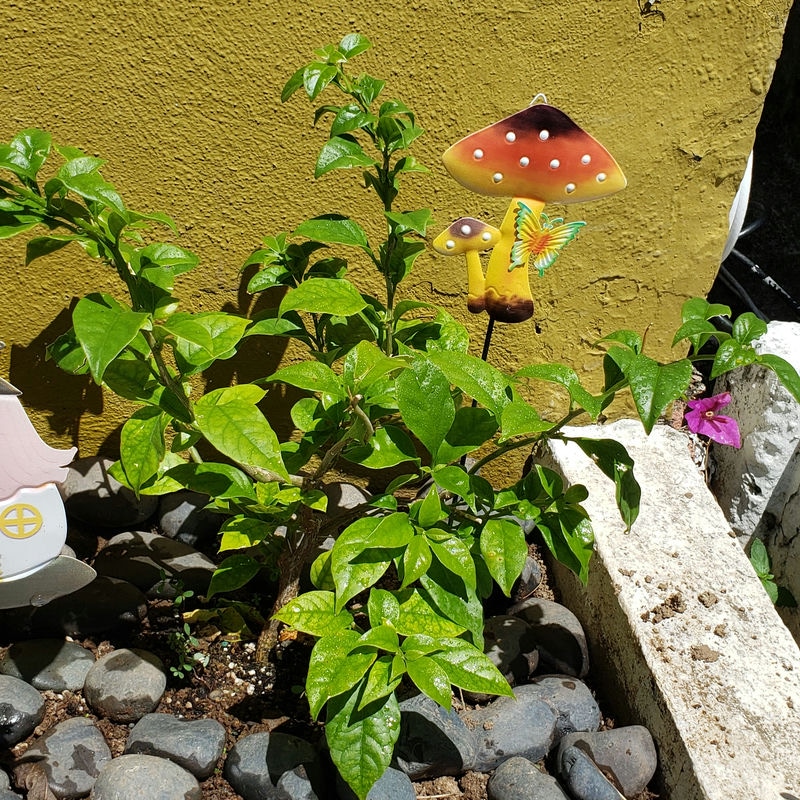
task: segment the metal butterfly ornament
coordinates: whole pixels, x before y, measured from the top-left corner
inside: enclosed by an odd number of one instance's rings
[[[533,257],[533,265],[540,277],[552,265],[564,247],[571,242],[586,223],[582,221],[577,221],[565,223],[562,217],[549,218],[546,213],[535,214],[527,204],[520,200],[516,217],[516,238],[511,251],[511,261],[508,270],[526,267],[530,258]]]

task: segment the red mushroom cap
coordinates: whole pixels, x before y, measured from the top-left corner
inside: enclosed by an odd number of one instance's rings
[[[606,149],[561,110],[545,103],[538,103],[472,134],[453,145],[441,156],[446,167],[457,181],[474,192],[492,196],[533,198],[547,203],[570,203],[588,201],[605,197],[625,187],[627,182],[618,164]]]

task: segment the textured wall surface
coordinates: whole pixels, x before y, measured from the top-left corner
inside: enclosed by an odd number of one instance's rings
[[[311,129],[310,106],[298,96],[282,107],[278,96],[285,81],[316,47],[354,30],[370,36],[375,48],[361,59],[363,69],[388,80],[388,94],[406,100],[427,132],[414,151],[433,171],[406,179],[405,207],[430,206],[440,227],[467,213],[499,224],[504,202],[468,193],[446,175],[439,154],[460,137],[526,106],[539,91],[609,148],[627,175],[629,188],[609,199],[566,208],[566,217],[588,222],[582,233],[544,278],[534,277],[535,318],[523,324],[499,325],[491,361],[508,369],[543,358],[556,358],[599,376],[600,359],[585,348],[600,336],[622,326],[645,330],[656,354],[666,356],[684,298],[708,292],[727,233],[727,213],[745,165],[781,42],[790,0],[660,0],[661,14],[643,13],[636,0],[510,0],[505,4],[421,0],[400,4],[309,3],[110,0],[33,4],[10,1],[0,11],[3,63],[0,85],[0,141],[26,126],[44,127],[59,141],[107,158],[105,173],[133,209],[168,211],[178,222],[181,244],[201,254],[202,264],[179,289],[187,308],[249,310],[249,299],[239,288],[239,267],[265,234],[291,229],[308,216],[337,210],[377,231],[378,217],[352,174],[338,173],[313,180],[313,164],[325,133]],[[113,277],[77,253],[62,252],[24,267],[24,242],[0,241],[0,338],[10,346],[0,353],[0,372],[18,386],[40,432],[54,444],[77,443],[83,455],[94,453],[122,422],[111,399],[44,362],[44,346],[69,326],[67,306],[89,290],[116,290]],[[477,348],[487,320],[465,312],[465,267],[430,253],[421,257],[404,294],[440,303],[472,327]],[[240,369],[264,375],[283,353],[266,349]]]

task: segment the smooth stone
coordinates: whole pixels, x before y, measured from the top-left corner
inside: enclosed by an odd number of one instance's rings
[[[0,675],[0,748],[9,748],[28,737],[43,719],[45,706],[43,697],[36,689],[18,678],[6,675]]]
[[[476,739],[472,732],[454,710],[447,711],[426,695],[420,694],[399,703],[401,718],[401,729],[394,753],[397,765],[412,780],[433,778],[445,775],[459,775],[473,767],[476,753]]]
[[[154,654],[141,650],[118,649],[107,654],[96,661],[87,674],[84,686],[84,695],[87,702],[95,712],[116,722],[135,722],[154,710],[166,689],[166,677],[163,664]]]
[[[559,752],[559,774],[562,780],[575,800],[624,800],[624,796],[605,778],[599,768],[584,751],[575,746],[570,746]]]
[[[51,633],[65,634],[77,638],[110,631],[131,630],[140,626],[147,613],[147,599],[140,590],[126,581],[100,576],[77,592],[57,598],[36,611],[31,618],[31,627],[40,634]]]
[[[142,717],[131,730],[125,748],[125,754],[143,754],[167,758],[190,772],[201,781],[207,778],[212,774],[224,748],[226,735],[224,726],[212,719],[185,720],[168,714],[152,713]]]
[[[180,490],[160,497],[158,509],[158,528],[162,535],[193,547],[211,541],[218,532],[225,516],[207,508],[210,499],[208,495],[188,490]]]
[[[22,800],[22,796],[14,792],[9,789],[0,789],[0,800]]]
[[[542,772],[530,760],[520,757],[513,757],[499,765],[487,783],[487,793],[489,800],[570,800],[554,778]]]
[[[476,753],[471,769],[480,772],[488,772],[510,758],[520,756],[534,762],[539,761],[547,755],[555,741],[556,713],[551,706],[532,693],[521,691],[526,687],[518,687],[514,691],[515,697],[499,697],[485,708],[462,712],[461,717],[474,736],[476,743]]]
[[[383,774],[368,792],[366,800],[414,800],[417,796],[411,779],[402,771],[389,766]],[[345,781],[337,773],[337,795],[340,800],[357,800],[357,796]]]
[[[286,797],[290,800],[319,800],[318,796],[314,791],[306,770],[302,764],[284,773],[279,779],[276,787],[279,792],[283,792]]]
[[[67,477],[59,486],[68,518],[81,522],[107,528],[122,527],[139,524],[153,515],[157,509],[158,497],[142,495],[137,499],[132,491],[123,486],[107,472],[114,461],[100,457],[91,457],[74,461],[69,465]]]
[[[202,792],[195,777],[171,761],[153,756],[129,754],[118,757],[106,763],[100,773],[90,794],[90,800],[127,800],[131,798],[140,798],[149,800],[202,800]]]
[[[589,659],[585,633],[576,616],[563,605],[541,598],[531,598],[509,608],[507,613],[519,617],[528,623],[535,638],[541,661],[552,670],[582,678],[589,672]]]
[[[512,600],[516,603],[521,603],[528,599],[531,595],[541,583],[542,579],[542,573],[541,568],[535,559],[529,555],[526,559],[522,572],[513,585],[511,595]]]
[[[149,596],[175,597],[179,586],[201,593],[206,591],[216,566],[212,560],[188,545],[161,535],[146,531],[122,532],[111,538],[92,564],[99,575],[125,580],[139,588]]]
[[[111,752],[101,732],[89,719],[78,717],[65,720],[51,728],[31,745],[17,763],[37,763],[43,765],[50,789],[59,798],[70,800],[88,795],[102,768],[111,758]]]
[[[66,690],[77,691],[82,690],[86,674],[95,661],[94,655],[88,650],[75,643],[57,639],[35,639],[16,643],[11,646],[0,663],[0,673],[11,675],[27,682],[37,689],[59,692]]]
[[[566,735],[559,744],[557,762],[560,766],[563,752],[570,747],[576,747],[587,753],[595,764],[616,784],[616,788],[625,796],[629,797],[642,793],[652,779],[657,767],[657,755],[653,739],[648,729],[642,726],[628,726],[595,732],[577,732]]]
[[[277,785],[282,775],[302,765],[311,779],[312,785],[323,786],[316,749],[308,742],[290,734],[260,732],[241,737],[231,749],[225,761],[224,776],[237,792],[246,800],[287,800],[286,795]]]
[[[569,675],[546,675],[534,677],[532,683],[517,688],[519,692],[532,695],[549,704],[557,714],[556,727],[556,741],[566,735],[577,731],[595,731],[600,727],[601,717],[599,706],[585,683]]]
[[[6,790],[10,789],[10,780],[8,774],[4,770],[0,769],[0,790]]]

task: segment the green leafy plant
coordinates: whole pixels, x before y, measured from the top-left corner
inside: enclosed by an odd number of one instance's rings
[[[779,587],[775,581],[771,569],[770,559],[766,548],[761,539],[755,537],[750,544],[749,560],[769,597],[775,605],[787,607],[796,607],[797,603],[791,592],[784,587]]]
[[[640,492],[629,453],[616,441],[565,435],[564,426],[580,417],[596,420],[619,393],[629,390],[647,431],[689,384],[694,356],[662,364],[645,353],[644,337],[628,329],[604,337],[605,384],[598,395],[586,389],[574,369],[562,364],[529,365],[511,376],[470,354],[466,328],[441,309],[402,295],[402,284],[424,249],[430,211],[397,203],[406,180],[426,171],[408,150],[422,132],[415,115],[401,100],[384,98],[384,81],[350,71],[350,61],[370,47],[367,38],[354,34],[322,49],[287,81],[282,100],[302,90],[315,107],[314,120],[330,125],[314,169],[317,179],[336,169],[354,170],[376,200],[376,216],[367,227],[336,210],[299,223],[293,232],[267,236],[246,262],[249,292],[280,289],[280,303],[251,319],[224,312],[180,311],[174,284],[199,263],[196,254],[153,235],[175,227],[165,214],[133,212],[101,174],[102,161],[71,147],[55,147],[45,132],[28,128],[0,147],[0,238],[45,228],[27,241],[27,263],[74,243],[118,274],[127,297],[95,292],[79,299],[72,313],[73,326],[50,346],[49,355],[67,372],[84,375],[139,406],[123,425],[114,476],[138,494],[163,494],[183,487],[209,495],[209,506],[225,515],[219,546],[223,558],[210,584],[209,598],[267,575],[278,581],[269,620],[260,634],[256,657],[266,660],[284,623],[316,638],[305,688],[312,714],[325,716],[331,755],[340,772],[362,800],[388,765],[399,732],[398,687],[409,682],[448,708],[452,687],[509,695],[511,689],[483,652],[483,600],[495,588],[508,595],[526,560],[527,544],[520,521],[532,521],[555,556],[586,581],[593,542],[584,486],[566,486],[558,475],[538,463],[511,485],[495,487],[480,473],[487,464],[520,449],[531,451],[551,439],[573,440],[613,482],[622,519],[629,528],[638,514]],[[785,362],[756,354],[751,343],[758,331],[751,314],[738,318],[729,337],[709,321],[724,310],[697,299],[688,303],[676,342],[687,340],[697,349],[712,335],[722,342],[712,367],[718,374],[756,360],[776,370],[795,396],[800,396],[798,376]],[[213,363],[234,357],[243,342],[255,336],[283,337],[305,345],[308,356],[256,381],[203,391],[201,376]],[[344,517],[328,517],[326,485],[351,466],[388,476],[380,493]],[[295,433],[282,441],[263,409],[267,392],[285,383],[304,394],[289,410]],[[553,420],[541,415],[530,401],[532,382],[556,383],[565,391],[564,411]],[[384,290],[380,298],[362,291],[347,277],[351,262],[376,269]],[[314,590],[299,594],[300,576],[309,563]],[[320,544],[329,534],[337,537],[333,549],[319,554]],[[369,238],[377,220],[384,233],[380,242]],[[62,162],[51,167],[53,148]]]

